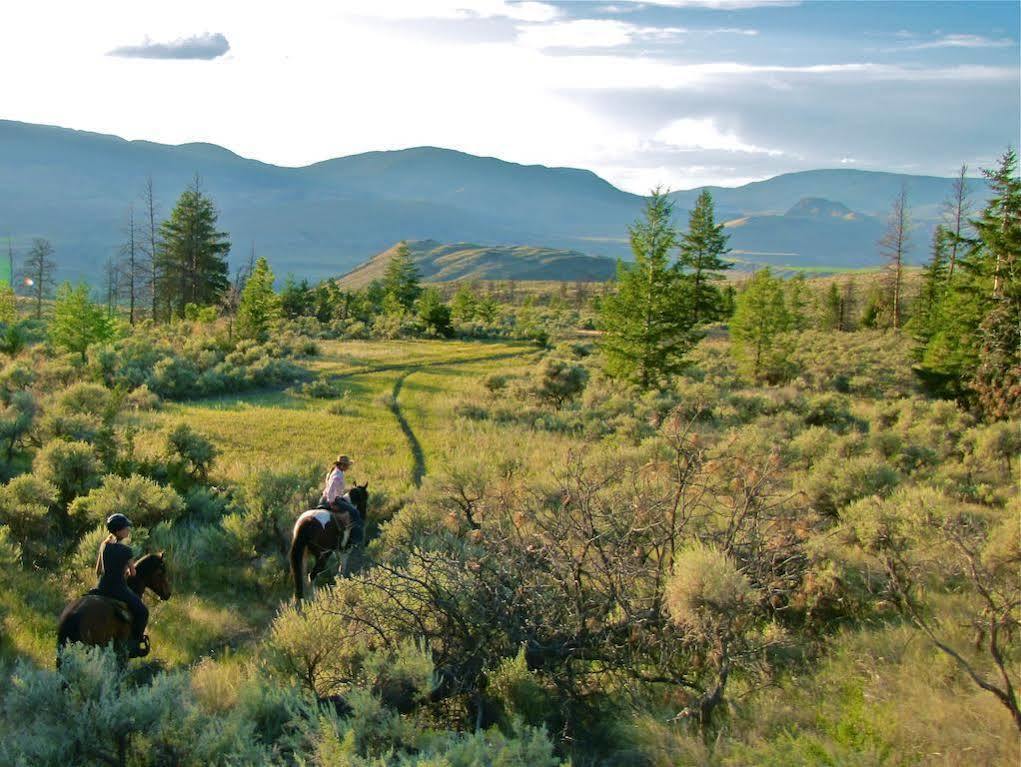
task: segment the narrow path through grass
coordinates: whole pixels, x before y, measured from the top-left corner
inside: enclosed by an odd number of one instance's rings
[[[425,456],[421,444],[401,410],[399,400],[399,396],[405,380],[418,369],[414,368],[404,373],[395,380],[390,404],[390,408],[397,420],[399,425],[407,440],[414,464],[412,470],[412,481],[415,487],[419,487],[426,472]]]
[[[394,382],[389,407],[406,439],[413,459],[411,481],[416,488],[421,486],[422,480],[427,472],[425,453],[419,440],[401,409],[399,397],[405,381],[411,375],[421,370],[441,370],[449,367],[514,358],[530,353],[532,350],[526,349],[507,353],[445,361],[425,362],[402,366],[384,366],[340,375],[335,378],[345,378],[365,372],[380,372],[380,370],[405,370]]]

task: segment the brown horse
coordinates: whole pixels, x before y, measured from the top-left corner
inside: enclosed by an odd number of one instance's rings
[[[125,606],[117,600],[90,592],[67,605],[60,616],[58,627],[58,651],[70,642],[78,642],[90,645],[102,645],[113,644],[121,658],[125,659],[124,641],[130,637],[130,614]],[[171,589],[163,552],[144,556],[135,563],[136,575],[127,578],[128,587],[142,599],[147,588],[164,600],[170,599]]]
[[[336,552],[342,554],[338,572],[345,575],[354,522],[346,512],[333,513],[325,509],[316,509],[302,514],[294,526],[289,556],[294,583],[295,600],[299,605],[305,597],[306,586],[314,594],[314,583],[317,576],[324,570],[331,553]],[[350,501],[360,512],[363,529],[368,501],[367,484],[355,485],[349,492]],[[306,578],[306,558],[310,553],[314,558],[313,565]]]

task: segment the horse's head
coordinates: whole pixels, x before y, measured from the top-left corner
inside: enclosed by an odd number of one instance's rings
[[[349,495],[351,502],[359,511],[363,520],[366,518],[368,499],[369,495],[367,489],[368,483],[359,485],[357,484],[349,490]]]
[[[145,555],[136,562],[136,574],[140,582],[159,596],[163,601],[171,598],[171,588],[163,551],[157,553]]]

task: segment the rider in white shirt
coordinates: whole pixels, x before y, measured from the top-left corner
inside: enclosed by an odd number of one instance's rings
[[[350,514],[355,532],[355,540],[360,542],[364,534],[364,522],[358,509],[351,503],[347,492],[345,480],[345,472],[352,466],[353,462],[348,456],[341,454],[333,465],[327,477],[319,506],[322,509],[328,509],[332,512],[346,511]]]

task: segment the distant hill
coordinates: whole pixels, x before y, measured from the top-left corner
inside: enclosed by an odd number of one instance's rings
[[[588,255],[572,250],[525,246],[483,246],[467,243],[443,244],[432,240],[406,242],[424,281],[431,282],[444,282],[460,280],[591,281],[605,281],[615,275],[616,261],[605,257]],[[340,285],[352,289],[363,288],[374,280],[381,278],[398,245],[394,245],[365,262],[340,278]]]
[[[163,216],[196,173],[219,207],[221,227],[232,236],[235,262],[247,257],[251,246],[268,258],[278,275],[293,274],[314,279],[339,275],[401,239],[477,243],[485,247],[526,245],[630,259],[626,227],[639,216],[645,198],[621,191],[587,170],[523,165],[431,147],[362,154],[330,160],[301,168],[283,168],[248,159],[215,145],[198,143],[170,146],[48,126],[0,120],[0,237],[11,234],[16,250],[23,253],[36,235],[53,241],[60,279],[88,279],[98,283],[102,263],[117,252],[131,203],[137,205],[145,178],[151,174]],[[868,215],[884,214],[901,184],[907,182],[914,221],[928,225],[952,185],[949,179],[846,170],[824,170],[787,174],[734,189],[712,188],[719,218],[749,219],[733,229],[732,248],[764,252],[782,246],[817,264],[848,263],[865,266],[874,259],[875,247],[863,237],[845,242],[846,228],[839,216],[812,219],[815,225],[787,226],[782,237],[754,220],[761,216],[782,216],[805,198],[822,198]],[[698,189],[675,193],[678,223],[683,226]],[[917,238],[914,260],[923,259],[927,241]],[[984,194],[984,186],[976,182],[976,199]]]
[[[882,219],[852,211],[843,204],[822,198],[802,198],[782,215],[753,215],[727,221],[725,225],[733,258],[751,264],[770,264],[795,267],[813,267],[823,265],[844,268],[854,268],[879,265],[881,260],[876,243],[882,235],[884,224]]]

